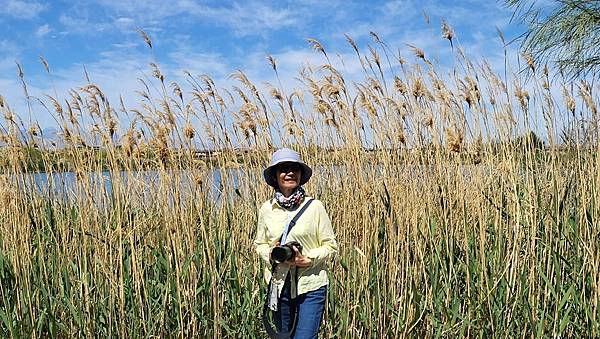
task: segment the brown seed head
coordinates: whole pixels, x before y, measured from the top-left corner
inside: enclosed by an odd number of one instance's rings
[[[568,90],[564,87],[563,88],[563,96],[568,110],[573,114],[575,113],[576,107],[576,103],[573,97],[569,94]]]
[[[415,99],[418,99],[423,97],[427,95],[429,93],[428,92],[424,84],[421,79],[421,78],[416,77],[418,78],[415,78],[412,84],[412,94]]]
[[[526,62],[529,68],[534,72],[536,67],[535,64],[535,62],[532,55],[529,53],[523,53],[522,55]]]
[[[134,131],[133,130],[129,130],[123,137],[122,144],[122,146],[126,156],[131,156],[133,152],[133,150],[136,144],[136,140],[133,135]]]
[[[425,118],[423,122],[425,126],[430,127],[428,128],[433,128],[434,120],[434,118],[432,114],[428,114]]]
[[[544,80],[542,84],[542,86],[545,90],[549,90],[550,89],[550,85],[548,81],[546,80]]]
[[[184,135],[185,137],[189,139],[193,139],[195,135],[195,130],[190,122],[186,123],[183,129]]]
[[[253,103],[249,102],[247,102],[240,108],[240,113],[248,119],[250,119],[256,115],[258,111],[258,107]]]
[[[398,131],[398,140],[401,144],[405,144],[406,143],[406,139],[404,131],[402,127],[400,127],[400,129]]]
[[[111,118],[107,123],[107,128],[109,133],[111,137],[114,136],[115,133],[117,128],[117,121]]]
[[[447,145],[448,149],[453,152],[457,152],[456,153],[460,152],[462,143],[463,141],[463,134],[458,131],[454,131],[447,129],[446,131]]]
[[[141,36],[145,42],[151,49],[153,48],[151,39],[150,38],[146,32],[140,29],[138,32]]]
[[[15,123],[15,116],[12,112],[11,110],[7,109],[5,111],[4,109],[3,115],[5,120],[11,122]]]
[[[383,90],[382,87],[380,83],[377,79],[371,78],[368,79],[369,83],[371,86],[371,88],[377,92],[381,92],[382,94]]]
[[[321,114],[326,115],[331,109],[331,108],[328,103],[321,99],[319,99],[314,107],[317,112]]]
[[[522,89],[518,83],[515,83],[515,91],[514,93],[516,98],[517,98],[522,109],[526,109],[529,98],[529,94],[526,90]]]
[[[325,83],[327,84],[323,85],[322,90],[328,97],[334,97],[339,96],[340,90],[341,90],[340,87],[331,83]]]
[[[447,20],[443,20],[442,23],[442,34],[443,38],[449,40],[452,44],[452,40],[454,36],[454,32],[452,28],[450,27],[446,21]]]
[[[424,60],[425,60],[425,55],[424,51],[413,45],[409,44],[407,44],[411,50],[415,55],[415,56]]]
[[[271,66],[276,73],[277,71],[277,66],[275,58],[271,55],[268,55],[267,58],[268,61]]]
[[[381,68],[381,64],[380,57],[376,50],[370,46],[368,47],[373,59],[373,60],[379,68]]]
[[[326,125],[336,127],[334,128],[338,128],[339,127],[336,121],[333,117],[328,117],[330,118],[326,118],[324,122],[325,122]]]
[[[383,42],[380,38],[378,34],[372,31],[369,32],[369,33],[377,43],[383,44]]]
[[[478,164],[482,162],[483,144],[482,138],[480,135],[475,141],[472,146],[472,148],[470,152],[474,164]]]
[[[155,63],[152,62],[148,65],[150,65],[152,69],[152,76],[160,80],[161,82],[164,81],[164,77],[161,72],[159,68]]]
[[[180,87],[176,82],[172,82],[171,85],[171,86],[173,90],[173,94],[182,100],[183,100],[183,96],[182,91]]]
[[[281,94],[276,88],[272,87],[270,90],[270,94],[273,99],[278,100],[283,100],[283,96]]]
[[[48,62],[47,62],[43,56],[40,56],[39,59],[47,73],[50,73],[49,66]]]
[[[405,95],[407,92],[407,88],[406,86],[398,76],[397,75],[394,79],[394,84],[396,89],[400,94]]]
[[[324,49],[324,48],[320,42],[315,39],[311,38],[308,38],[307,41],[313,49],[324,54],[326,57],[326,53]]]
[[[50,100],[54,108],[55,112],[61,116],[62,116],[63,112],[63,109],[59,102],[55,99],[51,97],[48,97]]]
[[[343,35],[345,36],[347,41],[357,53],[359,50],[355,42],[349,35],[345,34]]]
[[[594,116],[597,114],[597,108],[594,100],[591,93],[591,89],[589,85],[589,84],[584,81],[581,81],[579,85],[578,83],[579,92],[579,96],[581,97],[588,108]]]
[[[370,100],[375,98],[373,97],[368,98],[366,93],[361,93],[359,96],[359,103],[362,107],[369,115],[370,116],[374,117],[378,116],[378,112],[377,111]]]
[[[40,134],[40,129],[39,125],[35,124],[33,124],[28,128],[28,132],[33,136],[39,136]]]

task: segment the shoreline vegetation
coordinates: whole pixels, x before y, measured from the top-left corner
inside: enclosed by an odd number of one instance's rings
[[[498,75],[485,61],[470,61],[455,41],[453,70],[445,73],[416,46],[409,47],[412,58],[397,54],[373,32],[373,43],[363,50],[348,36],[361,76],[344,77],[343,69],[317,40],[309,39],[310,46],[321,55],[322,63],[298,69],[299,89],[281,87],[276,59],[266,60],[278,84],[258,87],[240,70],[233,75],[236,84],[222,89],[208,76],[187,75],[188,89],[164,77],[157,62],[149,64],[153,78],[141,81],[138,109],[113,106],[99,87],[90,82],[68,93],[66,101],[49,96],[31,106],[51,113],[60,127],[60,148],[41,142],[39,124],[17,114],[1,99],[0,143],[0,275],[0,337],[265,337],[260,318],[265,289],[261,262],[252,249],[258,206],[273,195],[262,181],[262,170],[276,145],[295,148],[316,171],[305,189],[327,205],[341,251],[332,263],[328,301],[321,334],[325,338],[478,337],[600,337],[600,150],[598,123],[598,86],[584,79],[573,81],[551,75],[551,69],[522,56],[530,75],[508,69]],[[76,173],[69,199],[62,199],[51,190],[64,170]],[[157,173],[151,180],[124,178],[118,172],[151,169]],[[86,173],[108,171],[111,189],[92,180],[82,180]],[[215,199],[206,171],[220,171],[219,199]],[[34,170],[45,173],[48,189],[31,184]],[[205,158],[197,155],[195,148],[220,150]],[[88,139],[98,140],[97,148],[83,147]],[[234,178],[226,169],[244,167]],[[150,37],[141,32],[148,48],[153,49]],[[443,36],[451,41],[450,29],[446,24]]]
[[[20,146],[15,148],[10,148],[5,146],[0,146],[0,173],[10,172],[11,163],[10,159],[15,157],[21,159],[20,170],[24,172],[41,172],[49,170],[53,172],[75,172],[77,168],[74,153],[82,154],[101,171],[107,171],[111,169],[130,170],[153,170],[173,168],[203,169],[208,168],[236,168],[243,167],[245,163],[265,163],[273,150],[241,149],[205,150],[180,148],[171,150],[167,158],[160,158],[160,154],[149,148],[139,150],[139,154],[136,162],[127,161],[128,155],[121,145],[116,145],[113,150],[115,163],[110,164],[109,151],[98,146],[80,146],[70,149],[62,148],[47,149],[43,150],[37,147]],[[545,153],[554,152],[558,155],[567,157],[574,152],[587,150],[582,145],[556,146],[551,150],[535,133],[531,132],[503,145],[499,142],[493,143],[475,152],[456,152],[456,155],[464,165],[479,165],[484,157],[483,149],[492,154],[498,154],[502,148],[528,149],[541,156]],[[307,149],[308,156],[313,157],[317,154],[331,158],[331,163],[342,164],[344,159],[336,159],[340,153],[344,153],[344,148],[326,148],[314,146]],[[370,156],[369,163],[376,163],[382,154],[399,154],[408,150],[401,148],[393,149],[364,149],[360,150]],[[426,165],[430,163],[428,155],[434,154],[436,150],[434,144],[417,149],[409,150],[412,154],[421,154],[419,159],[422,165]],[[229,161],[220,161],[221,157]]]

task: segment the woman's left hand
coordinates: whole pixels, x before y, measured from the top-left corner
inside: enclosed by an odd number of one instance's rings
[[[312,260],[309,258],[305,256],[294,246],[292,246],[295,252],[294,260],[290,260],[286,262],[291,266],[294,266],[302,268],[310,267],[312,264]]]

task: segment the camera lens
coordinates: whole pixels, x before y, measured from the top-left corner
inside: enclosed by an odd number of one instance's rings
[[[280,263],[284,262],[292,258],[294,252],[293,251],[290,247],[286,246],[278,246],[273,248],[271,255],[272,259],[277,262]]]

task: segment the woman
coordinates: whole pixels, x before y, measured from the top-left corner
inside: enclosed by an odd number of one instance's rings
[[[275,189],[274,197],[263,204],[259,212],[255,244],[257,252],[270,266],[274,262],[270,252],[277,246],[296,242],[301,246],[292,246],[296,256],[289,260],[272,265],[273,273],[268,269],[264,272],[267,282],[271,281],[271,292],[269,306],[275,313],[275,321],[279,332],[292,331],[293,338],[316,338],[322,317],[327,295],[328,275],[326,261],[337,253],[337,246],[330,219],[322,203],[318,200],[307,197],[302,187],[310,178],[312,174],[311,168],[302,162],[298,153],[290,149],[284,148],[273,153],[271,163],[263,172],[266,183]],[[291,220],[312,199],[293,227],[288,229]],[[296,325],[294,329],[294,310],[296,310]]]

